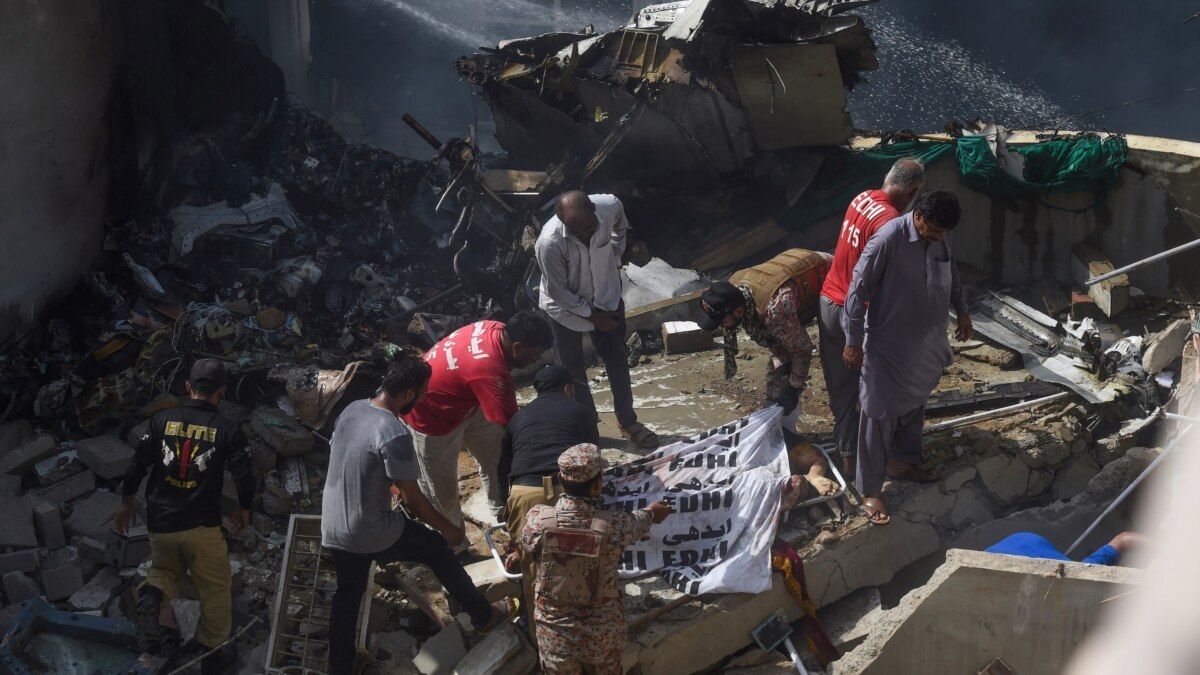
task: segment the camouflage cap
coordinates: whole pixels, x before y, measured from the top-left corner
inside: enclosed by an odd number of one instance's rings
[[[603,468],[603,461],[597,446],[589,443],[585,443],[572,446],[563,452],[558,459],[558,463],[561,479],[566,482],[575,483],[585,483],[593,479],[600,474]]]

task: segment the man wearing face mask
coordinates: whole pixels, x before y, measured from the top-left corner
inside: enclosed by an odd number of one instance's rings
[[[855,268],[846,298],[843,326],[847,342],[842,356],[847,368],[861,371],[860,402],[862,410],[859,423],[857,482],[864,499],[863,508],[872,524],[884,525],[890,520],[881,494],[884,478],[930,483],[941,478],[937,469],[920,466],[925,403],[953,356],[945,330],[951,306],[957,311],[957,340],[969,340],[973,329],[947,235],[959,222],[960,208],[956,195],[943,189],[919,194],[912,212],[889,222],[869,240]]]
[[[791,249],[762,264],[735,272],[728,282],[716,282],[700,298],[703,317],[698,324],[708,331],[724,328],[725,344],[725,377],[732,377],[736,372],[736,332],[740,326],[753,341],[770,351],[765,386],[764,407],[777,405],[783,408],[783,430],[789,447],[796,443],[796,424],[801,414],[800,397],[807,383],[813,348],[807,327],[817,313],[817,300],[831,257],[827,254],[799,249]]]
[[[595,406],[589,387],[582,345],[583,334],[588,333],[608,375],[617,419],[622,435],[644,448],[655,448],[660,443],[657,435],[638,421],[634,408],[625,342],[626,330],[620,271],[621,259],[625,249],[628,224],[622,203],[614,195],[591,195],[577,190],[562,194],[555,205],[555,215],[543,227],[535,246],[536,259],[541,272],[539,306],[553,319],[554,345],[559,363],[571,372],[575,399],[595,413]]]

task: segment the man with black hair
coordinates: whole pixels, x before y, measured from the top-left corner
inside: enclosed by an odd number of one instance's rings
[[[548,323],[534,312],[519,312],[507,322],[479,321],[456,330],[436,344],[423,357],[433,369],[426,396],[402,416],[412,430],[422,489],[439,512],[460,529],[465,526],[458,493],[458,455],[464,447],[478,463],[483,486],[494,515],[499,515],[503,507],[497,470],[503,431],[518,409],[510,370],[529,366],[539,360],[545,350],[553,346],[553,334]],[[457,545],[460,552],[466,550],[468,543],[464,540]]]
[[[151,566],[136,605],[139,646],[145,651],[157,654],[161,633],[159,614],[177,593],[179,579],[188,574],[195,584],[201,603],[201,616],[195,641],[206,651],[221,647],[228,640],[232,626],[231,568],[222,528],[221,500],[224,470],[229,469],[235,482],[239,502],[232,515],[235,533],[249,525],[250,511],[256,489],[247,443],[239,423],[218,413],[217,407],[226,392],[227,373],[222,361],[204,358],[193,363],[186,387],[188,398],[182,405],[155,413],[131,460],[121,487],[122,500],[115,513],[114,528],[123,535],[136,517],[133,498],[148,471],[146,516],[151,548]],[[234,664],[236,657],[232,645],[214,652],[201,661],[202,674],[224,673]]]
[[[970,339],[972,327],[952,251],[946,236],[959,223],[960,209],[956,195],[943,189],[919,194],[912,212],[891,221],[870,238],[855,268],[847,295],[843,325],[847,342],[842,356],[848,369],[861,370],[858,487],[864,497],[863,508],[871,523],[882,525],[891,520],[881,496],[884,478],[924,482],[938,481],[940,474],[935,468],[920,466],[925,401],[954,357],[945,331],[951,306],[957,311],[957,340]]]
[[[519,540],[526,515],[534,506],[553,504],[563,490],[558,477],[558,457],[568,448],[581,443],[598,443],[598,432],[593,413],[573,398],[572,374],[562,365],[550,364],[539,370],[534,378],[534,386],[538,393],[537,398],[518,412],[511,420],[504,435],[498,471],[502,497],[506,500],[507,524],[511,543]],[[526,612],[532,612],[534,559],[525,553],[519,557]]]
[[[447,591],[468,613],[475,627],[486,633],[517,612],[519,603],[507,598],[493,605],[477,590],[450,547],[464,541],[464,530],[437,511],[421,490],[412,437],[399,416],[411,412],[425,394],[431,375],[431,365],[416,357],[404,356],[390,366],[374,398],[352,402],[338,417],[331,440],[329,467],[322,500],[322,545],[331,550],[338,581],[332,600],[329,633],[329,662],[331,675],[345,675],[356,671],[355,637],[361,600],[368,586],[371,563],[412,562],[428,565]],[[404,511],[391,509],[391,486],[397,486],[404,507],[421,523],[410,519]]]
[[[589,195],[581,190],[564,192],[555,203],[555,215],[544,224],[535,246],[536,259],[542,275],[539,290],[539,307],[552,318],[557,360],[571,372],[574,382],[574,397],[598,418],[588,383],[582,342],[583,334],[588,333],[597,354],[605,365],[613,398],[614,410],[622,435],[644,448],[655,448],[660,443],[657,435],[638,420],[634,407],[626,344],[626,326],[620,269],[629,227],[621,200],[610,194]]]
[[[520,547],[536,559],[534,627],[542,670],[549,675],[577,674],[584,670],[602,675],[622,674],[622,658],[626,645],[627,628],[617,577],[617,566],[624,549],[649,535],[652,524],[663,522],[673,509],[663,500],[636,511],[604,510],[601,495],[603,461],[595,444],[585,443],[568,448],[556,460],[564,493],[553,506],[537,505],[527,515],[520,539]]]

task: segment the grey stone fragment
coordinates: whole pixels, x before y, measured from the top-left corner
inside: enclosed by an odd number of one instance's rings
[[[71,513],[63,525],[68,535],[75,536],[89,536],[96,539],[103,540],[107,538],[116,509],[121,500],[120,496],[114,493],[103,490],[97,490],[79,502],[73,505]]]
[[[22,483],[21,477],[10,474],[0,474],[0,496],[20,496]]]
[[[24,475],[30,472],[37,463],[57,453],[58,449],[57,443],[53,437],[48,435],[41,435],[31,440],[0,458],[0,473],[6,473],[16,475]]]
[[[76,474],[60,482],[37,491],[36,494],[38,498],[51,503],[62,503],[71,501],[95,489],[96,485],[95,475],[90,469],[81,473]]]
[[[27,497],[0,497],[0,550],[11,548],[21,549],[26,548],[36,548],[38,544],[36,532],[33,521],[33,504],[32,499]]]
[[[6,574],[13,571],[25,572],[28,573],[37,570],[40,562],[40,556],[37,549],[27,549],[4,554],[0,554],[0,575]]]
[[[58,505],[42,501],[38,501],[33,508],[34,526],[41,544],[48,549],[55,549],[64,546],[66,542],[62,521],[61,512]]]
[[[466,653],[461,628],[457,622],[451,621],[436,634],[425,642],[414,661],[415,666],[424,675],[450,675]]]
[[[78,460],[78,454],[76,450],[68,450],[54,455],[37,463],[34,467],[34,474],[40,486],[48,486],[65,479],[84,470],[84,465]]]
[[[113,597],[121,583],[121,578],[111,570],[106,568],[97,573],[89,582],[70,595],[68,603],[73,610],[80,611],[96,610],[105,608]]]
[[[134,449],[128,444],[113,436],[99,436],[80,441],[78,447],[79,459],[86,465],[98,476],[105,480],[112,479],[123,475],[134,455]]]
[[[47,570],[43,570],[41,575],[46,597],[49,601],[56,602],[70,597],[78,590],[83,587],[84,583],[82,571],[77,563],[71,563]]]
[[[456,675],[517,675],[530,672],[536,663],[536,656],[532,648],[511,623],[507,624],[487,636],[470,650],[459,662],[454,671]]]
[[[15,571],[4,574],[1,578],[7,600],[10,604],[23,602],[41,594],[41,590],[35,581],[21,572]]]

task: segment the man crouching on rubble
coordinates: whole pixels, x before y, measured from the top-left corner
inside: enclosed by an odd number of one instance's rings
[[[627,626],[617,580],[617,567],[624,549],[649,535],[652,523],[661,523],[671,512],[671,507],[661,500],[634,512],[604,510],[601,495],[602,460],[597,446],[585,443],[566,449],[557,460],[563,493],[554,506],[538,505],[527,515],[519,545],[537,560],[535,584],[535,629],[542,670],[549,675],[573,675],[585,671],[605,675],[622,674],[622,657],[626,644]]]
[[[356,671],[355,639],[360,602],[368,586],[371,563],[412,562],[427,564],[452,598],[468,613],[474,626],[485,634],[518,612],[518,601],[508,598],[491,605],[475,586],[451,549],[465,539],[464,530],[437,511],[418,486],[418,470],[412,436],[399,416],[409,412],[424,396],[432,374],[429,363],[407,355],[390,366],[374,398],[352,402],[338,417],[332,436],[329,467],[322,500],[322,545],[331,550],[338,581],[331,605],[329,662],[331,675],[345,675]],[[399,489],[403,506],[421,523],[409,518],[402,510],[392,510],[390,488],[393,484]]]
[[[152,563],[136,606],[139,648],[158,654],[160,637],[159,613],[176,594],[178,578],[190,573],[201,602],[201,616],[195,639],[206,652],[222,646],[228,640],[232,626],[231,567],[221,525],[221,500],[224,470],[228,468],[235,481],[239,505],[232,514],[236,533],[249,525],[250,511],[256,490],[247,443],[238,423],[218,413],[217,406],[224,395],[227,377],[224,365],[216,359],[201,359],[193,365],[187,385],[189,399],[178,407],[161,411],[153,416],[124,477],[121,502],[115,514],[115,530],[123,535],[135,517],[133,499],[145,474],[150,474],[146,490],[147,516]],[[237,660],[232,648],[214,652],[200,662],[203,675],[227,672]]]

